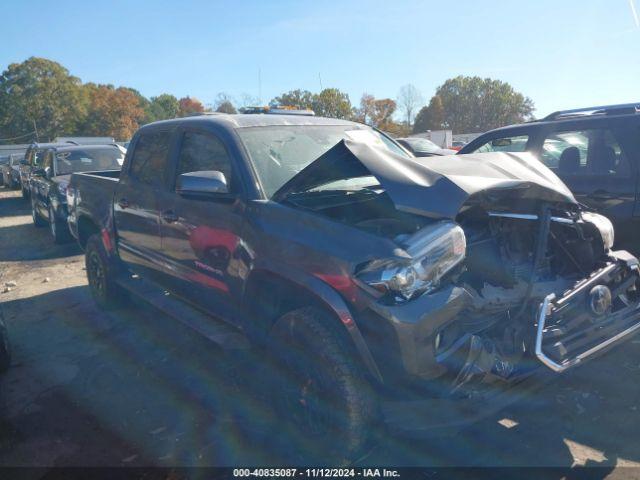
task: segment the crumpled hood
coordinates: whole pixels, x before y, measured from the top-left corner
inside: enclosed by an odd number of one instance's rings
[[[555,174],[529,153],[511,153],[499,152],[432,157],[406,158],[374,145],[345,139],[339,143],[302,170],[278,190],[272,198],[276,201],[282,201],[290,193],[303,192],[328,183],[344,179],[374,175],[398,209],[434,218],[455,218],[465,202],[472,196],[488,191],[518,189],[520,197],[556,202],[577,203],[572,193]]]

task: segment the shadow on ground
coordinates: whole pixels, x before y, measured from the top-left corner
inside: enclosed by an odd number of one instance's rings
[[[14,348],[14,366],[0,382],[4,404],[5,431],[0,438],[0,464],[42,465],[52,461],[59,465],[279,465],[279,454],[271,448],[283,433],[269,431],[266,426],[272,411],[257,399],[255,387],[261,380],[255,376],[257,359],[224,353],[179,324],[132,304],[110,312],[95,310],[87,287],[74,287],[3,304]],[[632,344],[570,374],[529,399],[452,436],[438,436],[418,441],[380,435],[380,445],[357,463],[364,465],[424,466],[545,466],[572,467],[581,444],[592,459],[586,464],[602,466],[614,465],[618,457],[640,462],[636,428],[638,416],[633,408],[638,389],[630,382],[638,380],[638,371],[625,372],[625,360],[639,352]],[[43,449],[39,459],[26,456],[35,441],[58,447]],[[611,468],[592,469],[590,478],[604,478]],[[508,417],[510,429],[497,422]]]

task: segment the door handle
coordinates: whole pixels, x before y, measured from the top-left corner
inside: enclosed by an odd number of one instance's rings
[[[125,209],[129,207],[130,205],[127,199],[126,198],[122,198],[118,201],[118,205],[123,209]]]
[[[173,223],[179,220],[178,214],[177,216],[174,211],[170,210],[169,210],[162,212],[161,217],[165,222],[169,223]]]

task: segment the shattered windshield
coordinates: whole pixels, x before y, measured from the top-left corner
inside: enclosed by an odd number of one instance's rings
[[[405,152],[388,138],[375,130],[364,126],[350,125],[287,125],[283,126],[255,127],[237,129],[241,139],[248,152],[266,194],[269,198],[282,186],[299,172],[338,143],[344,139],[372,142],[395,153],[406,156]],[[343,183],[342,188],[351,187]],[[370,180],[363,182],[371,184]]]

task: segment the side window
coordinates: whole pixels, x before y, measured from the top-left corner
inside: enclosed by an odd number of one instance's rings
[[[544,141],[541,154],[541,159],[543,163],[560,174],[589,175],[617,175],[621,176],[628,175],[630,171],[628,158],[610,129],[590,129],[579,131],[557,132],[547,135]]]
[[[131,165],[129,173],[135,179],[142,183],[153,186],[161,186],[164,181],[164,175],[167,159],[171,133],[169,132],[154,132],[143,134],[140,136],[136,144],[131,161]]]
[[[515,136],[492,139],[475,150],[475,153],[500,152],[525,152],[529,136],[527,135],[521,135],[519,136]]]
[[[177,175],[185,173],[200,171],[220,171],[225,175],[229,191],[233,191],[231,161],[229,156],[224,146],[220,140],[212,134],[193,132],[186,132],[183,138],[178,163],[178,168]]]

